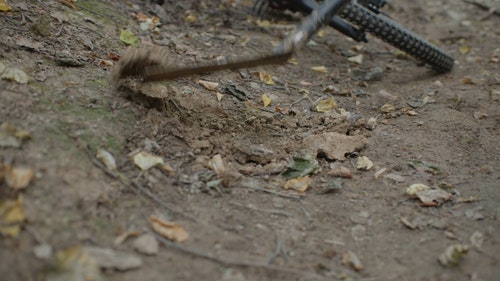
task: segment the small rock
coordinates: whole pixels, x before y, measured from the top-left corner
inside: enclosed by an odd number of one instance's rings
[[[53,252],[52,247],[48,244],[42,244],[35,246],[33,249],[33,251],[35,255],[38,259],[48,259],[52,256]]]
[[[373,67],[368,73],[367,72],[363,78],[364,81],[378,81],[382,80],[384,72],[384,71],[382,68],[378,67]]]
[[[159,244],[156,238],[151,234],[144,234],[134,240],[133,245],[134,249],[138,251],[140,253],[148,255],[155,255],[158,253],[159,249]]]
[[[392,180],[397,183],[401,183],[406,181],[406,178],[404,176],[397,174],[392,173],[388,173],[383,176],[383,178]]]
[[[142,266],[142,260],[135,255],[127,253],[116,251],[111,249],[88,246],[89,247],[85,247],[85,252],[94,259],[101,268],[111,269],[115,269],[123,271],[138,268]]]
[[[480,211],[479,209],[468,209],[466,210],[465,211],[465,216],[470,219],[477,220],[483,220],[485,217]]]

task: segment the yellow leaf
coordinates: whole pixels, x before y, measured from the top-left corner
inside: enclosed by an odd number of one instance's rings
[[[4,12],[8,12],[11,11],[11,7],[8,4],[6,0],[0,0],[0,11]]]
[[[298,60],[294,57],[293,57],[289,59],[288,58],[288,63],[292,64],[293,65],[297,65],[299,64]]]
[[[464,55],[469,53],[471,49],[470,46],[466,45],[463,45],[459,47],[459,50],[460,54]]]
[[[135,164],[142,170],[147,170],[157,165],[164,165],[164,162],[162,158],[151,154],[146,152],[140,152],[135,155],[133,159]]]
[[[7,200],[0,203],[0,234],[10,237],[16,237],[19,233],[21,229],[21,224],[26,218],[22,205],[23,198],[20,195],[17,200]]]
[[[348,61],[358,64],[362,64],[363,59],[363,55],[361,54],[354,56],[348,58]]]
[[[197,21],[197,19],[196,15],[194,15],[191,11],[187,11],[184,16],[184,22],[187,23],[192,23]]]
[[[465,84],[469,84],[473,85],[477,83],[471,78],[469,77],[465,77],[463,78],[462,79],[462,83]]]
[[[140,43],[140,41],[135,34],[130,31],[126,30],[122,30],[120,34],[120,40],[127,45],[135,45]]]
[[[273,80],[272,75],[267,72],[263,71],[262,71],[258,73],[260,74],[259,75],[260,81],[261,81],[268,85],[274,85],[274,81]]]
[[[179,243],[186,241],[189,237],[188,232],[181,226],[177,224],[163,220],[159,218],[154,215],[150,215],[148,219],[154,231],[163,236],[169,239]]]
[[[317,31],[316,35],[321,38],[325,37],[326,33],[326,30],[325,29],[321,29]]]
[[[326,112],[336,108],[336,103],[334,98],[332,97],[319,101],[315,108],[317,112]]]
[[[325,73],[327,70],[328,69],[324,66],[317,66],[309,68],[319,73]]]
[[[381,112],[386,113],[390,113],[394,111],[395,111],[395,107],[394,105],[390,103],[387,103],[385,104],[380,108]]]
[[[268,95],[264,94],[261,96],[264,106],[265,107],[269,106],[271,104],[272,100]]]
[[[46,279],[51,281],[60,280],[82,280],[95,281],[104,280],[97,261],[81,246],[74,246],[57,252],[56,256],[57,268],[59,269],[49,273]]]
[[[308,176],[303,176],[305,177],[301,177],[288,180],[285,184],[284,188],[287,189],[292,189],[296,190],[300,192],[305,192],[308,188],[311,183],[312,183],[312,179]]]
[[[216,97],[219,102],[221,101],[224,95],[218,92],[216,92]]]
[[[212,91],[216,91],[218,87],[219,83],[213,82],[202,80],[198,80],[198,83],[206,88],[207,90]]]
[[[270,22],[267,20],[256,20],[256,22],[257,26],[262,27],[268,27],[270,26]]]

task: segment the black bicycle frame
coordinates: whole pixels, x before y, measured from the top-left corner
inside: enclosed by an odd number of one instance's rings
[[[323,25],[331,20],[339,10],[343,8],[343,7],[352,0],[326,0],[311,11],[309,15],[302,21],[293,33],[285,38],[282,42],[273,52],[275,54],[281,54],[289,52],[295,52],[304,46],[309,40],[319,29]]]

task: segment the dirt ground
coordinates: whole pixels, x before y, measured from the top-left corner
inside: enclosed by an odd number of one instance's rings
[[[262,20],[250,16],[251,1],[235,0],[199,1],[167,1],[161,8],[146,1],[88,0],[35,1],[7,0],[12,10],[0,13],[0,101],[0,280],[481,280],[500,280],[500,190],[500,19],[498,13],[464,1],[393,1],[383,10],[401,24],[453,55],[457,63],[451,73],[438,74],[373,37],[367,45],[355,42],[326,27],[287,64],[194,76],[141,86],[131,82],[112,90],[109,75],[126,47],[123,29],[137,35],[138,48],[154,44],[167,50],[178,64],[214,60],[221,56],[263,54],[273,48],[297,23],[298,15],[275,15],[267,12]],[[443,196],[426,201],[406,194],[411,184],[424,184]],[[142,170],[136,165],[137,155],[161,157],[165,164]],[[374,166],[357,169],[365,156]],[[478,2],[498,9],[498,1]],[[169,240],[154,230],[160,224]],[[272,102],[264,107],[263,95]],[[117,161],[114,168],[107,153]],[[157,14],[159,22],[150,21]],[[217,83],[205,85],[200,80]]]

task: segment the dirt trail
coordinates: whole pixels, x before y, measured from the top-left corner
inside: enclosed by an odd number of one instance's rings
[[[0,254],[0,275],[3,280],[416,280],[499,280],[499,259],[500,107],[499,16],[465,1],[394,1],[384,10],[398,22],[440,46],[456,58],[457,64],[453,72],[439,75],[373,37],[368,44],[358,44],[330,29],[324,29],[292,60],[283,65],[228,71],[142,85],[129,80],[116,90],[110,90],[110,71],[134,34],[140,46],[155,45],[165,48],[178,63],[214,60],[221,56],[261,54],[272,49],[296,24],[298,15],[267,15],[268,23],[249,17],[250,1],[167,1],[161,8],[144,1],[34,1],[8,0],[11,12],[0,12],[0,79]],[[447,199],[431,197],[432,208],[406,194],[407,187],[417,182],[454,196]],[[174,223],[178,240],[186,230],[190,237],[182,243],[160,237],[151,227],[151,215]],[[134,162],[138,155],[160,156],[164,164],[142,171]],[[442,265],[451,259],[442,256],[450,248],[463,255],[456,265]],[[369,170],[357,169],[358,162],[366,157],[374,164]],[[116,160],[116,168],[101,159],[110,159],[105,150]],[[283,188],[295,184],[306,192]],[[496,1],[481,1],[485,6],[494,7]],[[291,172],[294,161],[303,165]],[[264,107],[263,95],[272,102]],[[361,64],[352,61],[361,54]],[[158,14],[158,26],[152,16]]]

